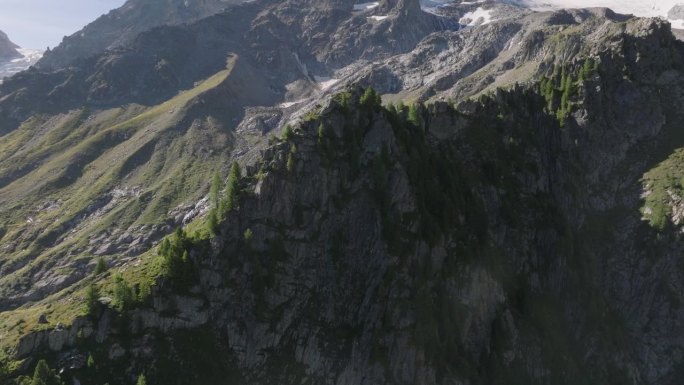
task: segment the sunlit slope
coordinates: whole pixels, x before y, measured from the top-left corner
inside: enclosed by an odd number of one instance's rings
[[[119,264],[147,249],[182,220],[176,207],[193,205],[205,195],[212,175],[228,163],[233,142],[230,128],[223,123],[225,116],[217,118],[196,107],[208,91],[223,88],[238,58],[229,59],[227,68],[166,102],[154,107],[131,105],[104,111],[75,110],[58,116],[33,116],[19,129],[0,139],[0,284],[0,310],[12,309],[18,299],[39,299],[79,280],[90,272],[95,256],[100,255],[113,264]],[[238,113],[237,108],[226,113]]]

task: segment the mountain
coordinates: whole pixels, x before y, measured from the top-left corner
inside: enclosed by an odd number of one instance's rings
[[[341,5],[332,0],[316,7],[302,8],[289,2],[249,2],[232,8],[227,12],[203,19],[191,25],[161,27],[140,35],[128,46],[111,50],[60,70],[43,69],[39,64],[36,73],[17,76],[3,84],[0,91],[5,96],[0,103],[0,133],[16,128],[20,122],[35,113],[63,111],[85,105],[101,108],[136,103],[150,106],[168,99],[180,91],[192,88],[195,83],[225,68],[228,53],[239,55],[261,85],[253,94],[260,98],[297,100],[319,90],[315,79],[327,77],[335,70],[359,60],[374,60],[410,50],[426,35],[438,30],[458,29],[458,24],[431,14],[421,12],[417,1],[401,0],[394,5],[388,2],[386,6],[392,7],[388,15],[382,15],[382,20],[369,19],[372,14],[385,12],[382,7],[365,12],[355,11],[351,4]],[[38,78],[42,81],[34,87],[26,86]],[[270,12],[262,12],[267,6]]]
[[[142,373],[149,384],[269,384],[274,383],[380,384],[679,384],[683,379],[682,181],[684,49],[665,20],[621,15],[604,8],[538,12],[506,3],[421,4],[416,0],[393,0],[362,4],[339,0],[256,1],[235,5],[191,23],[161,26],[142,32],[123,44],[60,68],[34,67],[0,84],[0,248],[0,380],[15,383],[51,375],[38,360],[45,360],[68,383],[134,384]]]
[[[160,0],[156,1],[134,0],[128,0],[122,7],[111,11],[74,34],[64,38],[60,45],[47,52],[42,60],[37,65],[43,68],[58,68],[69,65],[80,59],[88,58],[109,49],[124,46],[136,37],[140,33],[164,25],[178,25],[195,21],[219,12],[227,6],[241,1],[237,0]]]
[[[18,46],[10,41],[8,37],[4,32],[0,31],[0,61],[6,61],[15,58],[19,56],[19,54],[17,50]]]
[[[17,73],[27,69],[38,61],[42,55],[42,51],[22,48],[10,41],[6,34],[0,31],[0,84],[5,77],[9,77]]]
[[[19,48],[18,50],[20,57],[9,60],[8,61],[0,62],[0,83],[6,78],[10,77],[17,73],[21,72],[36,64],[43,54],[41,50]]]

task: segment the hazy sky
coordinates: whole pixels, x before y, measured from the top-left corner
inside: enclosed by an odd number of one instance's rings
[[[43,49],[49,46],[54,47],[60,43],[64,35],[70,35],[109,10],[121,6],[126,0],[0,0],[0,30],[6,33],[13,42],[25,48],[34,48]]]

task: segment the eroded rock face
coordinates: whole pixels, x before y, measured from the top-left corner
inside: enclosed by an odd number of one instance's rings
[[[60,327],[50,330],[46,330],[29,334],[20,340],[16,352],[16,356],[23,358],[48,349],[54,353],[75,345],[79,339],[88,338],[93,334],[93,330],[89,321],[84,318],[76,318],[69,327]]]

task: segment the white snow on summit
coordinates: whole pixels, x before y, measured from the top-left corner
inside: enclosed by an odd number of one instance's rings
[[[668,19],[668,12],[677,5],[684,4],[684,0],[508,0],[509,3],[519,4],[534,10],[542,11],[569,8],[607,7],[620,14],[631,14],[642,17],[660,17],[664,19]],[[678,19],[674,20],[670,20],[674,28],[680,28],[684,27],[684,20]]]
[[[545,11],[562,9],[603,7],[611,9],[617,13],[630,14],[641,17],[659,17],[668,20],[674,28],[684,29],[684,0],[498,0],[501,2],[518,5],[537,11]],[[452,3],[459,3],[463,5],[473,5],[486,2],[486,0],[421,0],[423,10],[433,13],[440,7]],[[481,17],[485,24],[489,20],[485,14],[486,9],[478,9],[463,16],[463,20],[468,18],[471,22],[462,24],[470,25],[472,21]],[[682,6],[682,12],[674,12],[668,17],[668,12],[678,5]]]
[[[653,17],[657,16],[666,17],[669,10],[678,4],[684,3],[682,0],[585,0],[514,0],[510,2],[520,4],[535,10],[544,10],[569,8],[607,7],[618,13],[629,14],[646,17]]]

